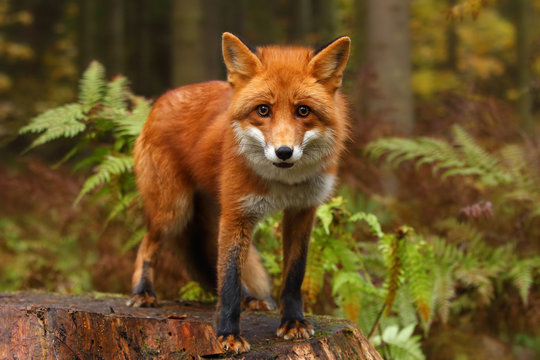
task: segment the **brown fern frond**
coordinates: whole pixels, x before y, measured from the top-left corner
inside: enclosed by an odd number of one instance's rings
[[[407,233],[401,228],[399,228],[396,235],[390,237],[390,242],[387,255],[387,273],[385,288],[386,286],[387,293],[384,302],[386,306],[385,314],[388,315],[391,313],[392,307],[398,290],[402,282],[402,263],[401,259],[402,247],[402,241]]]

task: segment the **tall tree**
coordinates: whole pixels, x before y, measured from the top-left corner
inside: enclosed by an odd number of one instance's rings
[[[96,25],[95,13],[97,0],[79,0],[81,19],[80,37],[81,41],[79,42],[80,46],[79,53],[79,68],[81,72],[87,67],[91,60],[95,59],[96,53]]]
[[[518,0],[517,5],[518,9],[516,29],[516,35],[518,71],[518,87],[519,91],[518,108],[521,123],[524,130],[529,131],[533,129],[532,105],[531,86],[531,76],[530,72],[532,44],[532,26],[531,15],[533,10],[532,5],[530,0]]]
[[[377,93],[368,99],[367,108],[369,114],[385,121],[396,123],[399,133],[410,134],[413,128],[413,100],[411,86],[411,66],[409,23],[409,16],[410,0],[367,0],[367,51],[368,61],[375,74],[375,82],[373,87]]]
[[[111,24],[111,69],[113,73],[121,73],[125,72],[126,39],[125,38],[125,0],[112,0],[110,4],[111,4],[110,20]]]
[[[178,86],[207,80],[207,76],[205,62],[205,45],[203,27],[203,8],[201,0],[172,0],[171,28],[172,86]]]

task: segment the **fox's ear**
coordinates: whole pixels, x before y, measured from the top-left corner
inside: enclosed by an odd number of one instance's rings
[[[245,79],[247,79],[255,75],[261,66],[262,66],[260,61],[253,51],[237,37],[230,33],[224,32],[222,39],[222,48],[224,60],[228,71],[228,77],[230,82],[234,83],[238,77]]]
[[[341,84],[342,75],[348,60],[350,48],[350,37],[344,36],[337,39],[320,49],[315,51],[312,59],[310,60],[309,65],[311,72],[319,81],[326,83],[337,89]]]

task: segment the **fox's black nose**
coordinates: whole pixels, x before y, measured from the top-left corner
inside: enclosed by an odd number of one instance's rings
[[[286,160],[290,158],[291,157],[293,153],[293,149],[287,146],[280,146],[275,152],[277,157],[282,160]]]

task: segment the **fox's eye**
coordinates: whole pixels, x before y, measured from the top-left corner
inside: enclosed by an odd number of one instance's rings
[[[269,106],[261,104],[262,105],[258,105],[256,109],[257,114],[262,117],[266,117],[269,116],[270,112],[270,110]]]
[[[299,117],[306,117],[310,114],[311,110],[308,106],[302,105],[298,107],[296,112]]]

